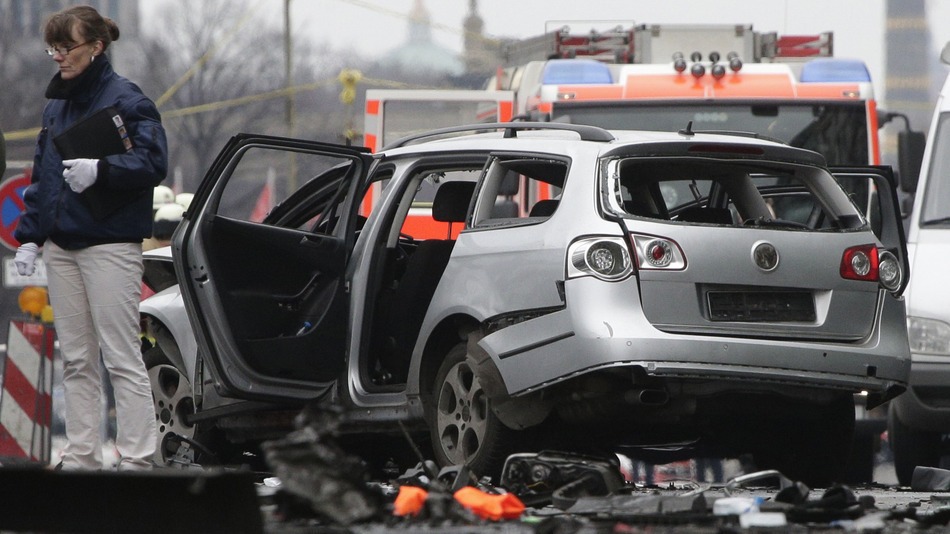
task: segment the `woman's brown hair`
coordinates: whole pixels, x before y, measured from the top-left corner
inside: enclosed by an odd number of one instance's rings
[[[92,6],[82,5],[68,8],[53,14],[47,19],[44,30],[45,42],[52,45],[72,42],[72,28],[78,24],[79,32],[84,41],[101,41],[103,45],[103,50],[107,50],[112,41],[118,40],[120,35],[118,27],[112,19],[101,16]]]

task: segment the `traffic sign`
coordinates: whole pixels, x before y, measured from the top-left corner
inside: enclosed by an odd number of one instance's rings
[[[14,176],[0,183],[0,242],[10,250],[16,250],[20,243],[12,236],[24,207],[23,195],[26,188],[31,183],[31,169],[27,168],[22,174]]]

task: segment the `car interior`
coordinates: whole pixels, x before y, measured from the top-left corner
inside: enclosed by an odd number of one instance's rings
[[[439,283],[454,248],[455,241],[451,232],[444,238],[417,239],[403,234],[397,246],[388,252],[388,264],[380,269],[382,280],[372,315],[371,342],[372,366],[365,370],[372,384],[383,387],[406,382],[413,350],[432,297]],[[431,202],[431,217],[437,222],[447,223],[460,230],[467,223],[477,186],[486,217],[482,224],[493,227],[506,224],[535,224],[549,218],[556,210],[559,201],[553,197],[535,200],[536,196],[557,194],[563,186],[567,169],[566,163],[547,159],[505,156],[492,158],[485,168],[484,177],[478,185],[473,180],[482,174],[482,167],[465,181],[454,180],[429,169],[419,175],[441,176]],[[424,188],[420,186],[416,189],[418,199]]]
[[[397,277],[395,269],[390,269],[393,279],[386,282],[377,300],[377,328],[373,329],[374,354],[379,356],[379,371],[376,375],[376,382],[405,383],[413,348],[429,304],[451,255],[456,240],[451,235],[444,239],[428,239],[417,242],[412,252],[405,261]],[[452,181],[441,184],[434,195],[431,210],[434,221],[450,223],[464,223],[475,187],[475,182]]]
[[[687,223],[726,226],[764,226],[811,230],[850,227],[855,223],[854,219],[840,214],[840,206],[829,204],[820,187],[815,187],[808,178],[799,175],[791,169],[759,168],[745,164],[715,163],[704,161],[652,161],[640,158],[620,163],[620,176],[615,186],[616,204],[624,213],[633,216]]]

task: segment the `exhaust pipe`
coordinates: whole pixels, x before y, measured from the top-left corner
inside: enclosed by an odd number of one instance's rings
[[[668,403],[670,399],[668,392],[663,389],[649,388],[651,389],[640,389],[627,391],[624,395],[624,400],[629,404],[635,404],[651,406],[662,406]]]

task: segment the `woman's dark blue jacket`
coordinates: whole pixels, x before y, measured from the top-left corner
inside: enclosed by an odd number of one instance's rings
[[[73,80],[63,80],[56,74],[46,91],[47,102],[36,146],[31,184],[24,193],[25,208],[13,236],[21,243],[33,242],[41,246],[48,238],[64,249],[77,249],[105,243],[140,242],[152,234],[152,190],[166,178],[168,163],[167,140],[160,116],[154,103],[144,95],[137,85],[115,73],[106,55],[101,55]],[[124,153],[99,159],[96,187],[107,195],[129,196],[129,191],[141,191],[134,198],[106,217],[99,219],[94,218],[86,202],[65,183],[63,160],[52,140],[71,125],[99,110],[111,106],[116,108],[125,122],[133,147]]]

